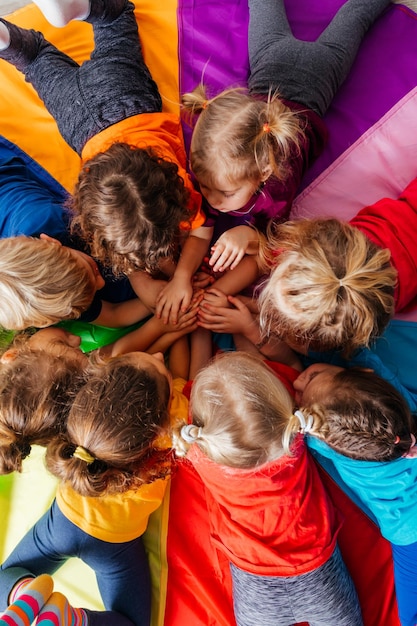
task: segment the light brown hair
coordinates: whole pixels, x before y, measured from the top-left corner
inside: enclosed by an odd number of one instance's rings
[[[247,180],[252,181],[264,180],[265,172],[269,171],[280,180],[286,180],[291,169],[291,158],[299,154],[299,145],[304,133],[300,118],[283,103],[277,94],[271,95],[267,101],[252,96],[244,89],[239,88],[226,90],[212,98],[208,98],[206,87],[200,84],[195,90],[182,96],[182,105],[191,121],[196,114],[200,114],[193,130],[190,152],[191,169],[196,177],[216,186],[216,176],[218,172],[231,181]]]
[[[46,464],[50,472],[69,485],[77,492],[85,496],[98,496],[113,493],[123,492],[167,475],[170,471],[169,452],[159,449],[153,445],[156,439],[169,425],[169,408],[170,390],[167,379],[151,365],[141,368],[131,363],[129,355],[113,358],[107,362],[92,362],[86,371],[86,382],[75,397],[68,415],[66,432],[51,442],[47,447]],[[78,447],[82,447],[92,459],[91,464],[73,455]]]
[[[162,259],[173,258],[180,242],[181,231],[180,223],[189,223],[193,216],[189,209],[189,193],[178,173],[178,166],[161,158],[149,149],[140,149],[124,143],[115,143],[106,151],[98,154],[86,162],[80,173],[70,207],[74,215],[71,227],[73,231],[78,232],[88,243],[93,256],[112,268],[115,273],[127,273],[137,270],[155,271]]]

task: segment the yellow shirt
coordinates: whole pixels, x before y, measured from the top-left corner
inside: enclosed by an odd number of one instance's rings
[[[99,497],[89,497],[81,496],[65,483],[59,484],[57,492],[57,503],[62,513],[74,524],[88,534],[98,539],[111,543],[120,543],[130,541],[143,534],[147,527],[149,515],[159,507],[163,499],[169,478],[156,480],[152,483],[144,485],[137,489],[118,494]],[[187,420],[188,414],[188,400],[182,393],[186,381],[182,379],[174,379],[170,408],[171,423]],[[170,441],[167,437],[165,447],[170,447]]]

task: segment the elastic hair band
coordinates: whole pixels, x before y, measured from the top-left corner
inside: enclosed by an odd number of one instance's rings
[[[92,464],[96,459],[83,447],[81,446],[77,446],[72,456],[78,459],[83,461],[88,465]]]
[[[203,110],[207,109],[209,103],[208,100],[204,100],[201,106]]]
[[[309,415],[306,422],[304,414],[299,410],[298,410],[294,412],[294,416],[297,417],[300,423],[300,432],[304,434],[305,433],[307,433],[311,431],[313,426],[314,420],[312,415]]]
[[[195,442],[199,438],[201,437],[202,433],[202,428],[196,426],[192,424],[187,424],[189,425],[184,425],[181,429],[181,436],[186,442],[191,444]]]
[[[398,444],[399,442],[400,444],[400,437],[397,435],[394,440],[394,445]]]
[[[269,134],[271,131],[271,129],[268,123],[264,123],[262,128],[265,133]]]

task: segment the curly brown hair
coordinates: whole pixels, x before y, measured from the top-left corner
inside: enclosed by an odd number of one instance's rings
[[[161,260],[165,258],[173,258],[181,237],[181,223],[189,223],[193,216],[189,208],[189,193],[178,173],[178,166],[161,158],[150,149],[142,149],[123,143],[115,143],[106,151],[98,154],[86,162],[80,173],[73,197],[70,201],[70,208],[73,213],[72,230],[79,233],[89,244],[91,254],[105,265],[112,267],[115,273],[128,273],[138,270],[156,271]]]

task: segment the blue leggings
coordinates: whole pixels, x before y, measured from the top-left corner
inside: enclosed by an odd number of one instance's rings
[[[89,535],[76,526],[64,516],[55,501],[50,509],[23,538],[0,568],[0,613],[7,607],[10,592],[17,581],[26,576],[37,576],[43,573],[53,574],[71,557],[78,557],[95,571],[98,585],[106,611],[93,611],[86,609],[90,626],[149,626],[151,590],[149,567],[141,536],[126,543],[110,543],[99,540]]]
[[[267,94],[271,90],[278,90],[279,95],[286,100],[296,102],[307,107],[322,116],[330,105],[337,91],[349,72],[363,38],[369,28],[386,7],[390,4],[390,0],[348,0],[339,10],[331,22],[316,41],[312,42],[297,40],[293,35],[287,18],[283,0],[249,0],[250,17],[249,34],[250,77],[249,84],[250,92]]]
[[[402,626],[415,626],[417,623],[417,542],[402,546],[391,544],[394,566],[395,586],[400,620]]]

